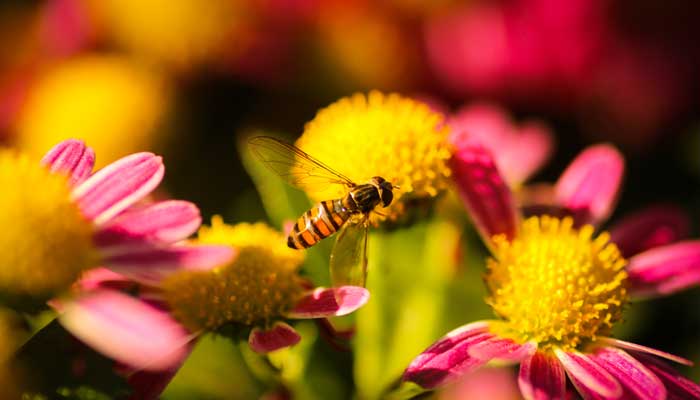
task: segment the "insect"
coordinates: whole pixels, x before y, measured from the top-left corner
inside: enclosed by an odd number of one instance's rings
[[[367,269],[367,243],[369,219],[372,212],[379,213],[376,208],[389,206],[393,199],[393,190],[399,188],[383,178],[378,176],[373,177],[366,183],[358,184],[293,145],[269,136],[257,136],[248,140],[252,153],[267,166],[294,186],[301,187],[312,185],[344,185],[347,194],[340,198],[322,201],[314,206],[299,217],[288,237],[287,245],[293,249],[305,249],[338,232],[337,238],[331,253],[330,262],[331,281],[334,286],[351,285],[364,286]]]

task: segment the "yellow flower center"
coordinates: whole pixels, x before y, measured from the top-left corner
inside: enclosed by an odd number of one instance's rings
[[[0,296],[6,301],[32,300],[43,301],[65,289],[79,276],[80,272],[93,265],[97,260],[97,254],[92,242],[93,227],[91,223],[83,217],[77,206],[71,199],[66,177],[51,173],[37,161],[8,150],[0,150],[0,186],[2,190],[0,197],[0,275]]]
[[[164,295],[176,318],[193,331],[212,330],[228,323],[237,323],[247,325],[265,324],[273,318],[281,316],[293,307],[305,290],[297,271],[303,260],[303,253],[290,249],[286,245],[286,237],[262,223],[252,224],[243,223],[232,226],[224,224],[220,217],[214,217],[211,228],[203,227],[199,233],[199,243],[231,245],[240,252],[231,263],[209,271],[187,271],[176,274],[165,281],[162,286]]]
[[[510,242],[500,235],[494,238],[494,258],[488,260],[489,271],[486,280],[490,293],[488,301],[498,315],[505,320],[496,327],[501,333],[523,341],[535,340],[543,350],[554,347],[572,349],[596,339],[597,335],[607,334],[620,316],[627,297],[627,291],[624,284],[627,277],[625,270],[626,261],[621,255],[615,244],[609,242],[609,234],[605,232],[594,238],[593,226],[585,226],[579,230],[573,228],[572,218],[559,219],[546,216],[529,218],[522,224],[518,237]]]
[[[388,208],[378,210],[392,219],[398,218],[411,200],[433,197],[446,188],[450,172],[447,162],[451,153],[447,140],[448,128],[444,125],[442,116],[432,111],[424,104],[395,94],[385,95],[375,91],[368,95],[356,94],[351,97],[341,99],[318,112],[317,116],[306,125],[304,133],[297,142],[297,146],[306,152],[357,183],[365,183],[374,176],[380,176],[401,188],[394,191],[394,201]],[[309,186],[304,188],[309,196],[316,201],[327,200],[342,197],[346,190],[342,185]]]

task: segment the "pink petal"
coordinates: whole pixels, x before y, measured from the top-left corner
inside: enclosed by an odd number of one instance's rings
[[[456,151],[451,160],[451,165],[458,190],[475,225],[487,245],[494,235],[503,234],[509,239],[513,238],[517,232],[518,216],[510,190],[499,173],[490,152],[479,144],[473,143]]]
[[[468,348],[496,336],[488,331],[488,322],[480,321],[460,327],[452,331],[429,347],[413,360],[404,373],[403,380],[413,382],[424,388],[431,389],[448,383],[488,362],[489,360],[471,357]]]
[[[648,369],[658,377],[663,383],[668,393],[667,400],[700,399],[700,385],[689,380],[667,365],[659,360],[644,354],[635,354],[632,355],[637,359]]]
[[[539,123],[531,122],[521,127],[520,132],[512,138],[512,141],[505,151],[499,154],[498,149],[493,150],[494,154],[498,154],[497,158],[499,170],[503,171],[506,180],[510,185],[515,186],[520,184],[526,180],[544,165],[551,156],[554,145],[554,139],[552,133],[547,127]]]
[[[485,103],[477,103],[461,109],[450,118],[448,123],[451,127],[450,141],[459,149],[466,142],[474,138],[495,155],[498,168],[510,186],[517,186],[540,167],[551,155],[553,144],[553,137],[548,128],[540,123],[529,121],[521,127],[517,127],[510,119],[505,110],[495,104]]]
[[[170,243],[182,240],[194,233],[201,224],[201,217],[198,208],[190,202],[173,200],[156,203],[136,210],[130,210],[118,216],[97,232],[94,239],[97,244],[102,247],[132,244],[140,242],[163,243]]]
[[[622,350],[609,347],[599,349],[589,357],[602,367],[612,375],[640,400],[653,400],[664,399],[666,396],[666,391],[663,384],[658,377],[657,377],[642,364],[627,353]]]
[[[76,284],[80,291],[89,291],[101,288],[112,288],[114,289],[127,287],[134,284],[129,278],[105,268],[100,267],[98,268],[94,268],[87,271],[83,274]]]
[[[622,388],[618,381],[608,372],[584,354],[576,352],[565,352],[556,348],[555,352],[556,356],[562,364],[568,375],[578,390],[584,397],[588,394],[608,399],[618,399],[623,393]]]
[[[101,225],[146,196],[160,183],[164,174],[164,167],[161,158],[150,153],[138,153],[123,158],[98,171],[74,189],[73,194],[74,199],[78,202],[84,215],[94,221],[96,225]]]
[[[97,290],[65,304],[65,310],[59,317],[61,323],[72,333],[81,340],[98,351],[118,361],[138,369],[151,371],[166,370],[180,365],[189,352],[187,344],[193,337],[185,329],[166,312],[145,303],[137,299],[112,290]]]
[[[665,295],[700,284],[700,241],[687,241],[655,248],[641,253],[630,259],[627,269],[634,294],[640,296],[653,294],[660,295]]]
[[[621,250],[625,257],[630,257],[640,252],[656,247],[672,243],[688,237],[690,228],[688,216],[679,208],[671,205],[657,205],[642,210],[628,216],[617,223],[610,231],[611,239]]]
[[[566,387],[565,372],[563,367],[556,357],[540,352],[536,352],[533,356],[521,362],[518,381],[520,389],[526,400],[546,400],[565,399],[566,391]]]
[[[155,285],[175,272],[183,270],[207,270],[224,265],[233,259],[236,254],[236,250],[228,246],[205,245],[195,246],[173,246],[166,248],[157,248],[135,249],[130,252],[104,256],[104,260],[106,267],[135,281],[146,284]]]
[[[669,360],[684,365],[692,366],[693,362],[684,358],[659,350],[637,344],[624,341],[617,339],[604,337],[600,337],[599,341],[610,346],[649,354]]]
[[[56,145],[45,155],[41,161],[42,165],[48,166],[51,172],[56,173],[65,174],[69,176],[69,185],[74,186],[84,181],[90,174],[94,165],[95,158],[95,154],[93,150],[85,145],[83,141],[72,139],[68,139]]]
[[[267,353],[297,344],[301,339],[301,337],[292,327],[285,323],[281,322],[276,322],[272,328],[268,330],[263,330],[257,327],[253,328],[249,336],[248,342],[252,350],[258,353]]]
[[[609,145],[596,145],[586,149],[570,164],[559,179],[555,187],[556,199],[558,203],[567,208],[576,216],[579,223],[598,223],[607,218],[613,210],[620,189],[625,167],[624,158],[615,148]]]
[[[353,312],[368,302],[370,294],[369,291],[362,287],[354,286],[343,286],[335,288],[318,288],[308,293],[298,302],[293,310],[286,315],[290,318],[306,319],[313,318],[322,318],[332,316],[342,316]]]
[[[535,352],[538,345],[534,342],[529,342],[524,344],[520,344],[510,339],[494,337],[473,345],[469,349],[469,356],[476,358],[476,359],[489,360],[495,359],[509,361],[519,361],[532,356]]]

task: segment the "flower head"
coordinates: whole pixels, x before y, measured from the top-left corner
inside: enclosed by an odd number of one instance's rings
[[[159,138],[159,125],[168,106],[168,88],[164,81],[149,71],[126,59],[115,56],[82,56],[58,64],[50,68],[33,84],[16,122],[18,134],[17,146],[33,155],[43,154],[46,149],[66,137],[76,137],[87,142],[100,156],[96,166],[103,167],[109,163],[134,152],[146,149],[152,149]]]
[[[356,94],[351,97],[341,99],[320,111],[314,119],[306,125],[304,132],[296,144],[301,149],[358,183],[364,183],[375,176],[380,176],[400,188],[395,191],[393,204],[381,212],[387,214],[390,219],[395,219],[402,215],[409,200],[434,197],[446,187],[451,173],[448,164],[451,152],[447,139],[448,129],[444,124],[440,114],[432,111],[425,104],[394,94],[387,95],[371,91],[368,95]],[[305,188],[310,197],[319,201],[343,197],[343,187],[327,187],[321,188],[309,186]]]
[[[0,182],[7,190],[0,199],[0,222],[5,227],[0,235],[0,246],[13,250],[0,253],[0,299],[14,307],[28,309],[40,306],[51,297],[64,293],[84,271],[101,264],[123,274],[137,276],[158,275],[187,264],[187,259],[213,257],[208,261],[219,262],[232,256],[229,249],[220,247],[168,247],[172,243],[186,237],[196,229],[200,222],[199,212],[193,204],[179,201],[169,201],[134,207],[135,203],[145,198],[160,182],[164,171],[161,158],[149,153],[139,153],[128,156],[93,174],[94,152],[80,141],[67,140],[54,147],[41,162],[8,150],[0,151]]]
[[[562,176],[556,187],[559,192],[561,218],[545,215],[535,216],[522,220],[490,154],[480,145],[460,149],[453,160],[459,191],[483,238],[491,250],[486,281],[489,291],[488,301],[500,319],[468,324],[449,333],[415,359],[405,372],[404,379],[428,388],[440,386],[493,360],[520,361],[519,387],[527,399],[565,398],[566,375],[584,398],[606,398],[663,399],[674,390],[683,398],[700,398],[700,387],[666,366],[658,357],[685,364],[690,361],[653,349],[608,337],[629,299],[640,293],[639,280],[647,279],[645,290],[661,287],[680,289],[700,282],[696,260],[700,254],[700,243],[694,242],[656,247],[631,257],[627,248],[619,248],[615,243],[654,243],[646,240],[633,241],[623,236],[631,234],[642,240],[675,218],[659,218],[658,210],[634,231],[629,229],[617,230],[614,237],[605,232],[596,235],[594,226],[577,224],[574,217],[607,216],[618,191],[623,161],[615,150],[606,146],[598,146],[584,152]],[[673,286],[669,272],[681,272],[678,282]],[[672,233],[665,238],[676,239]]]
[[[89,288],[65,309],[61,317],[64,324],[79,338],[99,351],[133,368],[151,371],[165,371],[179,368],[191,349],[188,344],[197,336],[206,332],[249,333],[249,346],[256,352],[264,353],[297,344],[302,337],[285,321],[292,319],[320,318],[351,313],[369,301],[369,292],[362,287],[346,286],[329,289],[311,287],[297,272],[304,257],[287,247],[282,234],[261,223],[229,225],[223,223],[219,217],[214,217],[211,227],[201,228],[199,242],[225,245],[237,253],[233,259],[196,271],[184,268],[157,281],[151,281],[140,299],[106,287],[115,276],[106,276],[104,280],[83,285]]]

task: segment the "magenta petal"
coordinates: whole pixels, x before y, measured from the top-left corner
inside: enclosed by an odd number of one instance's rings
[[[53,147],[43,158],[41,163],[49,168],[50,172],[69,175],[69,185],[73,186],[84,181],[90,174],[94,165],[95,158],[95,154],[93,150],[85,145],[83,141],[73,139],[69,139],[62,142]]]
[[[518,383],[523,396],[528,400],[548,400],[565,399],[566,393],[566,387],[565,372],[563,367],[556,357],[540,352],[536,352],[533,356],[521,362]]]
[[[669,400],[700,399],[700,385],[687,379],[665,363],[647,355],[634,353],[633,356],[658,377],[663,383],[667,391],[667,399]]]
[[[657,205],[641,210],[626,217],[617,223],[610,231],[611,239],[620,249],[625,257],[630,257],[640,252],[656,247],[672,243],[687,238],[690,229],[688,216],[679,208],[671,205]]]
[[[494,337],[473,345],[469,349],[469,355],[474,358],[488,361],[494,359],[509,361],[519,361],[532,356],[535,352],[538,345],[534,342],[529,342],[524,344],[520,344],[510,339],[504,338]]]
[[[618,380],[624,387],[637,396],[636,398],[642,400],[653,400],[664,399],[666,396],[666,391],[664,386],[660,379],[650,371],[642,364],[624,351],[616,348],[607,347],[598,349],[590,357]]]
[[[286,315],[290,318],[306,319],[313,318],[322,318],[332,316],[342,316],[353,312],[366,304],[369,299],[370,295],[369,291],[362,287],[354,286],[342,286],[335,288],[318,288],[308,293],[298,301],[293,310]]]
[[[653,294],[663,295],[682,290],[700,283],[700,241],[687,241],[655,248],[636,255],[630,259],[627,269],[634,294],[641,296]]]
[[[649,354],[669,360],[684,365],[692,366],[693,362],[678,356],[652,348],[637,344],[624,341],[617,339],[604,337],[600,337],[599,340],[602,343],[627,350]]]
[[[267,353],[297,344],[301,339],[301,337],[292,327],[285,323],[281,322],[276,322],[273,327],[267,330],[263,330],[257,327],[253,328],[249,336],[248,342],[252,350],[258,353]]]
[[[164,173],[164,167],[161,158],[150,153],[138,153],[123,158],[98,171],[74,189],[73,194],[74,199],[78,202],[84,215],[99,225],[104,223],[146,196],[160,183]]]
[[[452,331],[425,350],[412,361],[404,373],[403,380],[413,382],[424,388],[431,389],[446,384],[490,361],[474,358],[469,355],[469,347],[494,337],[492,333],[488,332],[488,322],[480,321],[460,327]]]
[[[481,145],[475,143],[458,149],[451,160],[451,165],[458,190],[473,221],[475,226],[486,243],[490,243],[491,238],[495,235],[503,234],[509,239],[515,237],[518,221],[518,216],[512,194],[510,190],[499,173],[490,152]]]
[[[208,270],[223,265],[232,260],[236,253],[234,248],[227,246],[210,245],[188,246],[173,246],[161,249],[157,248],[135,249],[129,252],[105,256],[104,260],[106,267],[118,273],[126,276],[138,282],[146,284],[157,284],[165,278],[178,271],[185,270]]]
[[[622,388],[618,381],[608,372],[584,354],[575,352],[566,352],[556,349],[555,354],[564,367],[568,375],[580,393],[586,398],[595,396],[607,399],[618,399],[623,393]]]
[[[153,371],[170,369],[180,365],[189,352],[187,344],[193,337],[166,312],[120,292],[108,290],[98,290],[66,303],[64,311],[59,317],[61,323],[72,333],[81,340],[98,351],[118,361],[138,369]]]
[[[154,243],[172,243],[186,238],[195,232],[201,223],[201,217],[198,208],[190,202],[173,200],[156,203],[136,210],[130,210],[116,217],[96,233],[94,240],[100,246],[115,246],[146,241]]]
[[[614,208],[621,186],[625,166],[623,157],[615,148],[609,145],[596,145],[586,149],[570,164],[559,179],[555,187],[556,199],[558,203],[572,212],[579,223],[598,223],[607,218]]]

